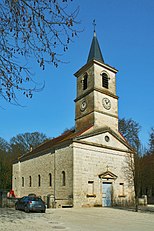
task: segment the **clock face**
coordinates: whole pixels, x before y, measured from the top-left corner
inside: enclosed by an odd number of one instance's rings
[[[109,110],[111,107],[111,103],[109,99],[107,98],[103,98],[102,103],[105,109]]]
[[[84,100],[81,102],[80,109],[82,111],[84,111],[86,109],[87,105],[86,100]]]

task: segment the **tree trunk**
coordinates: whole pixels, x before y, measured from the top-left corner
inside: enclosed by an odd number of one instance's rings
[[[139,206],[138,200],[138,196],[136,196],[135,199],[135,212],[138,212]]]

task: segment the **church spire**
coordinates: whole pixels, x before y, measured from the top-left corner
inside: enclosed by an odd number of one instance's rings
[[[104,63],[104,61],[101,51],[96,35],[95,26],[96,26],[95,21],[94,19],[93,23],[94,27],[94,34],[93,39],[91,45],[90,51],[88,56],[87,63],[89,62],[93,59],[94,59],[103,63]]]

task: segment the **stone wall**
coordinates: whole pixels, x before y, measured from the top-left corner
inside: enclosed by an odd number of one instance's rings
[[[19,162],[13,165],[13,187],[16,197],[21,197],[28,194],[33,193],[41,197],[46,200],[47,196],[53,195],[55,202],[58,207],[62,206],[66,204],[72,204],[72,176],[73,178],[72,171],[72,150],[71,145],[62,147],[58,147],[53,151],[37,157],[38,158],[32,158],[23,162]],[[65,185],[63,185],[62,172],[65,172]],[[49,174],[51,174],[52,178],[51,187],[50,184],[50,178]],[[40,175],[40,186],[39,183],[39,179],[38,175]]]
[[[127,175],[125,175],[126,164],[126,158],[128,154],[126,146],[117,140],[108,133],[103,133],[103,134],[92,136],[75,141],[71,144],[64,144],[47,153],[25,161],[19,162],[13,166],[13,189],[17,197],[21,197],[30,193],[34,193],[39,196],[40,196],[47,202],[50,197],[51,201],[50,206],[60,207],[67,206],[81,207],[84,206],[102,206],[102,187],[103,182],[111,182],[113,191],[112,194],[112,205],[127,205],[131,202],[133,195],[133,188],[128,186]],[[116,177],[106,178],[101,177],[101,174],[109,171]],[[104,138],[106,134],[110,137],[110,141],[106,142]],[[112,146],[112,150],[111,148],[104,147],[103,142]],[[52,185],[50,186],[49,174],[52,174]],[[62,172],[65,172],[65,183],[64,181]],[[40,187],[39,182],[38,175],[40,175]],[[102,142],[102,146],[98,144]],[[95,141],[97,145],[94,145]]]
[[[133,188],[128,186],[127,177],[124,173],[124,170],[126,166],[126,153],[114,150],[111,150],[88,145],[84,145],[79,143],[74,143],[74,172],[73,170],[74,178],[73,190],[74,194],[74,207],[89,206],[102,206],[102,183],[108,179],[102,179],[98,176],[102,173],[107,171],[107,169],[116,175],[118,179],[111,180],[113,188],[113,204],[126,204],[130,203],[133,195]],[[88,195],[88,184],[93,182],[93,195]],[[121,195],[120,186],[122,183],[124,186],[124,190]]]

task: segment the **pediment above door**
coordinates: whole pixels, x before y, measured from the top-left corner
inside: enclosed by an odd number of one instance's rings
[[[104,172],[100,174],[99,173],[99,178],[105,179],[108,180],[116,180],[117,178],[117,176],[113,173],[109,171],[105,171],[107,172]]]

